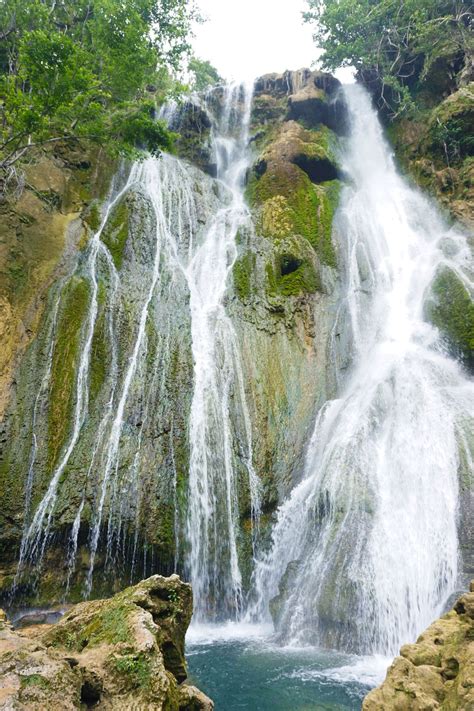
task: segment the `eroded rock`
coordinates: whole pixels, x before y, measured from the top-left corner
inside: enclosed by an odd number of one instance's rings
[[[35,636],[23,636],[13,630],[4,613],[0,614],[0,709],[27,709],[34,711],[47,708],[68,710],[89,708],[122,710],[213,711],[213,702],[196,688],[185,684],[187,673],[184,651],[184,638],[192,613],[192,589],[175,575],[167,578],[156,575],[106,600],[97,600],[76,605],[55,626],[37,627]]]
[[[474,707],[474,580],[470,586],[470,592],[465,594],[457,601],[452,610],[435,622],[420,636],[415,644],[404,645],[400,651],[401,656],[395,658],[382,685],[368,694],[363,703],[363,711],[424,711],[430,709],[438,709],[448,711],[471,711]]]

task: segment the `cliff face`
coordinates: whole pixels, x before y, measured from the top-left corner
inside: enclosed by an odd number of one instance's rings
[[[59,472],[46,517],[49,538],[38,579],[40,598],[51,600],[67,592],[73,600],[81,597],[88,567],[91,532],[100,505],[101,522],[95,570],[109,572],[94,579],[94,594],[107,593],[132,573],[139,576],[158,570],[168,573],[186,554],[190,411],[193,389],[189,292],[182,273],[171,268],[172,255],[156,242],[154,210],[138,184],[116,200],[100,236],[98,258],[91,264],[91,237],[100,225],[105,189],[110,166],[75,157],[75,169],[50,158],[36,167],[21,200],[3,205],[11,216],[5,234],[10,248],[11,292],[3,325],[12,345],[3,355],[8,365],[4,378],[0,511],[0,587],[5,593],[12,583],[26,521],[30,522],[55,472]],[[342,323],[333,335],[338,302],[337,239],[330,237],[340,186],[337,151],[338,136],[344,133],[344,107],[338,94],[339,83],[328,74],[304,70],[263,77],[256,82],[251,119],[251,144],[255,159],[247,183],[247,199],[253,213],[253,226],[238,233],[238,251],[224,303],[238,338],[253,442],[253,465],[262,481],[262,536],[269,516],[297,478],[316,408],[335,392],[335,365],[345,367],[350,360]],[[177,152],[188,161],[184,166],[197,210],[192,216],[199,234],[222,198],[212,178],[216,169],[209,147],[211,120],[202,107],[189,103],[179,110]],[[230,402],[236,444],[233,457],[239,482],[238,560],[246,583],[251,573],[250,499],[244,473],[247,466],[242,433],[247,427],[235,392]],[[100,491],[115,445],[109,434],[123,387],[127,391],[116,476],[120,483],[101,500]],[[147,316],[142,344],[134,356],[138,329],[153,267],[155,248],[160,250],[159,280]],[[93,301],[98,305],[94,316],[90,359],[83,374],[81,363]],[[134,357],[138,361],[133,381],[127,385],[127,367]],[[128,176],[118,174],[111,194],[117,196]],[[28,289],[19,307],[10,304],[23,293],[17,279],[24,279]],[[30,252],[17,256],[20,244],[38,251],[38,268]],[[18,323],[26,333],[13,359],[13,343],[18,341]],[[75,443],[65,469],[60,464],[71,442]],[[186,228],[187,212],[174,216]],[[19,587],[26,596],[31,587]]]
[[[350,358],[346,343],[334,336],[333,331],[339,300],[337,261],[337,236],[332,237],[333,218],[341,187],[337,158],[338,135],[342,132],[345,114],[338,92],[340,84],[329,75],[302,70],[281,75],[268,75],[256,81],[251,121],[254,162],[247,184],[246,197],[253,214],[254,230],[240,236],[238,257],[233,268],[234,298],[229,307],[240,338],[248,381],[255,433],[255,464],[264,481],[264,510],[269,512],[282,501],[300,474],[306,443],[312,429],[316,408],[335,392],[336,368]]]
[[[103,153],[89,155],[87,147],[78,146],[66,148],[57,146],[54,151],[39,154],[18,172],[18,183],[12,186],[10,197],[0,200],[0,277],[0,330],[3,346],[0,355],[0,419],[12,394],[12,379],[21,355],[37,332],[45,304],[47,291],[52,282],[69,269],[71,260],[86,244],[90,210],[94,200],[103,198],[108,189],[112,173],[117,168]]]
[[[468,711],[474,707],[474,580],[470,586],[470,592],[463,595],[456,603],[453,609],[431,625],[426,631],[421,634],[416,643],[404,645],[388,671],[386,679],[380,687],[370,692],[363,702],[363,711],[422,711],[422,709],[439,709],[443,711]]]
[[[56,624],[13,630],[1,611],[0,618],[0,708],[40,710],[46,708],[70,710],[88,708],[125,710],[130,709],[212,711],[213,703],[195,687],[185,684],[187,673],[184,651],[184,637],[192,615],[192,595],[190,586],[182,583],[176,575],[166,579],[156,575],[110,599],[83,603],[74,607]]]

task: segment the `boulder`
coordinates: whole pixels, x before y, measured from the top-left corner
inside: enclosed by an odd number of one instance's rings
[[[107,710],[194,711],[213,711],[213,702],[196,688],[185,684],[187,673],[184,651],[184,638],[192,613],[192,589],[175,575],[168,578],[156,575],[106,600],[99,600],[77,604],[56,624],[36,628],[36,636],[23,636],[12,629],[4,614],[0,614],[0,709],[27,709],[34,711],[47,708],[68,710],[88,708]]]
[[[426,631],[421,634],[416,643],[403,646],[388,671],[387,676],[382,685],[368,694],[363,703],[363,711],[419,711],[431,709],[444,709],[448,711],[471,711],[474,707],[474,580],[469,591],[457,601],[452,610],[431,625]]]

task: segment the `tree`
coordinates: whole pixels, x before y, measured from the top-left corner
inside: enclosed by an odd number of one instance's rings
[[[322,62],[325,68],[333,70],[341,66],[353,66],[363,80],[376,95],[380,105],[393,117],[412,108],[412,93],[418,89],[435,61],[443,57],[452,57],[461,62],[465,56],[472,56],[473,51],[472,24],[473,20],[472,3],[461,0],[307,0],[309,9],[304,15],[306,21],[314,23],[314,40],[323,50]]]
[[[217,85],[223,81],[217,70],[209,61],[200,59],[193,57],[189,63],[188,68],[191,75],[191,88],[197,91],[204,91],[210,87]]]
[[[113,153],[134,156],[143,148],[152,152],[171,147],[172,135],[155,117],[156,104],[171,87],[170,72],[178,68],[182,59],[188,53],[191,24],[196,15],[193,5],[186,0],[37,0],[3,0],[0,5],[0,171],[6,171],[34,147],[53,142],[84,138],[105,146]]]

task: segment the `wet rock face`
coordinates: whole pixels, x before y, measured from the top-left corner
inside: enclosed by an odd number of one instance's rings
[[[178,134],[175,146],[178,154],[200,168],[209,175],[215,178],[217,169],[210,142],[211,119],[208,113],[197,103],[190,101],[176,108],[170,120],[170,128]]]
[[[322,124],[340,134],[345,133],[347,126],[347,116],[343,98],[340,92],[340,82],[330,74],[323,72],[304,69],[296,71],[288,71],[283,74],[268,74],[256,80],[255,87],[255,98],[266,97],[280,100],[286,109],[286,119],[302,121],[306,127],[313,128]],[[272,102],[268,100],[269,108]]]
[[[441,709],[461,711],[470,711],[474,706],[474,580],[470,586],[470,592],[466,593],[457,601],[452,610],[435,622],[420,636],[415,644],[404,645],[388,671],[386,679],[380,687],[370,692],[363,702],[363,711],[421,711],[427,709]]]
[[[214,703],[195,687],[183,683],[187,675],[184,653],[184,637],[192,615],[192,590],[176,576],[169,578],[154,576],[110,599],[83,603],[74,607],[55,625],[35,628],[34,633],[14,632],[3,614],[0,618],[0,708],[32,709],[78,709],[89,708],[126,710],[130,709],[212,711]]]

